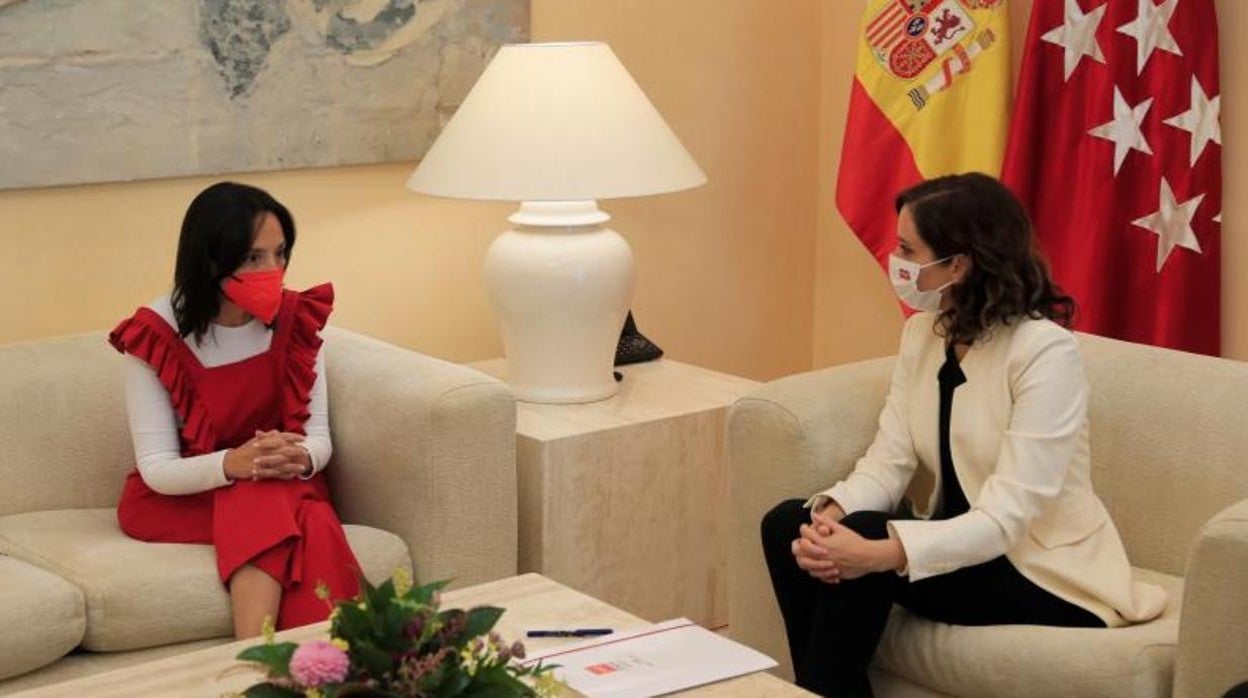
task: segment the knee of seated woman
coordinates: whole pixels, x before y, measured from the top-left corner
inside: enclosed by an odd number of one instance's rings
[[[887,523],[890,519],[890,515],[884,512],[863,510],[847,514],[841,521],[842,525],[856,532],[863,537],[872,540],[880,540],[888,537]]]
[[[791,499],[781,502],[768,511],[763,517],[760,523],[760,530],[765,539],[786,535],[788,539],[793,539],[799,534],[798,527],[803,523],[809,522],[809,512],[803,505],[803,500]]]

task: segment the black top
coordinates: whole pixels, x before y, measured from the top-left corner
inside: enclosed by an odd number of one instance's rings
[[[939,513],[935,518],[945,519],[954,517],[969,511],[969,504],[959,483],[954,469],[950,443],[950,426],[953,394],[956,388],[967,380],[960,366],[954,347],[950,345],[946,351],[946,360],[938,372],[938,378],[940,390],[939,421],[939,442],[942,492]]]

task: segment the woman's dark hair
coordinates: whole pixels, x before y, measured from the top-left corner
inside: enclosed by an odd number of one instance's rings
[[[266,192],[258,188],[232,182],[219,182],[203,190],[190,204],[183,220],[178,245],[171,301],[180,336],[193,335],[196,342],[200,342],[210,323],[219,314],[221,305],[221,283],[243,264],[250,249],[263,213],[268,212],[275,216],[283,230],[287,265],[295,243],[295,225],[287,209]]]
[[[953,344],[968,344],[988,335],[996,324],[1007,325],[1021,318],[1047,318],[1070,328],[1076,305],[1050,278],[1047,265],[1034,237],[1030,221],[1020,202],[996,179],[980,173],[964,173],[927,180],[898,194],[894,203],[897,212],[908,206],[919,234],[939,259],[962,253],[971,259],[971,269],[961,282],[950,287],[951,306],[938,317],[937,330]]]

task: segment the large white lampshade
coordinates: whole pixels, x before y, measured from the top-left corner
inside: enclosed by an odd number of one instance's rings
[[[502,46],[408,181],[410,190],[455,198],[518,201],[564,201],[630,197],[688,189],[705,183],[706,177],[606,43],[515,44]]]
[[[520,399],[538,402],[584,402],[608,397],[616,391],[612,370],[615,346],[630,303],[634,282],[631,250],[621,236],[602,225],[610,217],[596,207],[596,199],[639,196],[688,189],[706,182],[706,177],[607,45],[599,42],[506,45],[500,49],[408,181],[408,189],[437,196],[522,202],[519,211],[509,219],[515,227],[498,236],[484,261],[487,286],[500,321],[511,384]]]

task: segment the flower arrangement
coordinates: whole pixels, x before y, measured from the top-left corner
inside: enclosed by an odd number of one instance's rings
[[[439,610],[441,590],[447,581],[413,588],[410,575],[403,569],[376,588],[361,579],[361,594],[355,599],[332,604],[329,639],[301,643],[275,642],[272,621],[266,618],[263,644],[245,649],[237,659],[256,663],[265,669],[268,679],[245,690],[246,698],[406,698],[491,698],[556,696],[562,686],[551,673],[555,666],[539,664],[526,668],[514,660],[524,659],[524,646],[518,642],[508,645],[492,630],[504,609],[485,606],[466,610]],[[316,593],[328,603],[328,590],[321,586]]]

